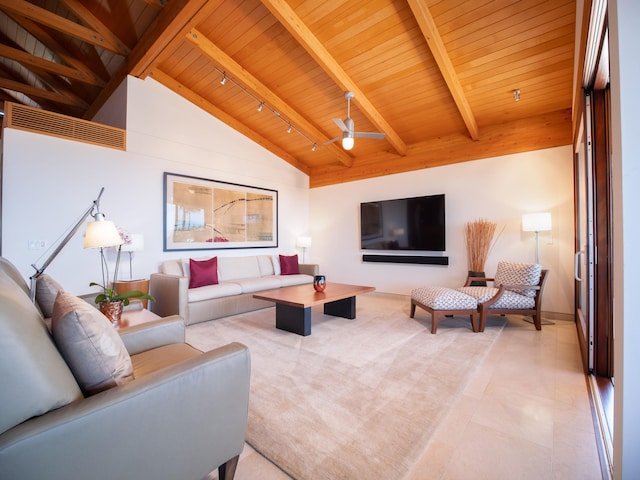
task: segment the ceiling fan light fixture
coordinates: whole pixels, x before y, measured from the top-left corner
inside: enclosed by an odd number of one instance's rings
[[[342,146],[344,150],[350,150],[353,148],[354,144],[354,138],[352,133],[350,132],[344,132],[342,140]]]

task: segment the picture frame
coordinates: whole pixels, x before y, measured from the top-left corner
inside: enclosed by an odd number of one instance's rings
[[[163,207],[164,233],[163,251],[232,249],[247,248],[269,248],[278,246],[278,192],[274,190],[167,172],[164,172]]]

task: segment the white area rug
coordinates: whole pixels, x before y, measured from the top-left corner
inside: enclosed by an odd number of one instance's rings
[[[441,321],[436,336],[430,333],[431,317],[418,308],[415,319],[409,319],[409,297],[373,293],[357,297],[357,319],[351,320],[324,315],[321,308],[312,312],[312,335],[305,337],[275,329],[275,307],[187,327],[187,341],[201,350],[209,350],[233,341],[244,343],[250,349],[252,361],[251,390],[247,442],[295,479],[401,479],[424,451],[433,432],[497,338],[506,322],[499,318],[489,319],[485,332],[473,334],[467,317],[446,318]]]

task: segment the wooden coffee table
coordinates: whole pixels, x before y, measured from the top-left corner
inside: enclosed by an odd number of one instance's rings
[[[264,291],[254,294],[254,298],[276,302],[276,328],[284,330],[301,335],[306,336],[311,335],[311,307],[318,305],[324,305],[324,313],[328,315],[337,316],[349,319],[356,319],[356,295],[374,291],[374,287],[334,283],[327,283],[324,292],[316,292],[311,284],[300,285]]]

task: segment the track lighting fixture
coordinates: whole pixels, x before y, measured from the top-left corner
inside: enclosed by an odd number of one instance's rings
[[[304,138],[312,144],[312,151],[316,151],[317,147],[317,143],[308,136],[302,131],[295,127],[289,119],[285,117],[278,111],[269,106],[265,101],[258,97],[253,93],[248,90],[240,83],[234,80],[234,78],[227,75],[226,72],[219,68],[214,66],[214,68],[221,76],[220,84],[225,85],[228,80],[231,84],[239,89],[258,103],[257,111],[262,112],[265,108],[273,114],[277,118],[287,124],[287,133],[291,133],[294,131]]]
[[[516,102],[520,100],[520,89],[514,89],[513,91],[514,101],[516,101]]]

